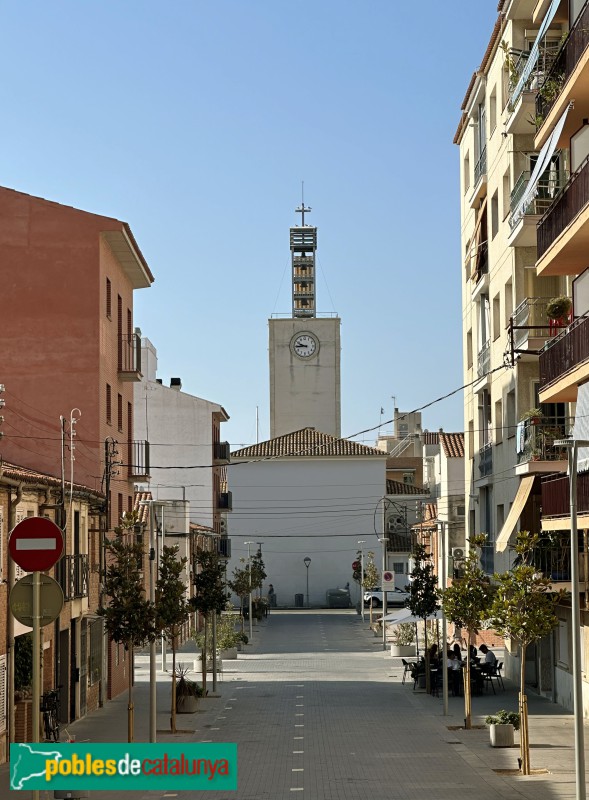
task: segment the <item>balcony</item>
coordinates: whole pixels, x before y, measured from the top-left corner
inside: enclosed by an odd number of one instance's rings
[[[562,94],[566,83],[575,72],[575,85],[570,87],[567,95],[585,82],[583,73],[587,61],[585,52],[589,43],[589,3],[586,3],[555,58],[549,71],[540,86],[536,100],[536,113],[544,122]],[[574,98],[583,106],[580,95]]]
[[[121,381],[138,381],[142,378],[141,369],[141,337],[136,333],[128,335],[121,334],[119,338],[118,351],[118,376]]]
[[[217,442],[219,441],[213,443],[213,457],[215,464],[226,463],[230,461],[230,442]]]
[[[128,475],[129,479],[140,480],[147,480],[150,476],[150,446],[148,441],[137,441],[128,441]]]
[[[482,150],[478,160],[475,165],[474,170],[474,188],[470,200],[470,207],[475,208],[486,193],[487,181],[487,160],[486,145]]]
[[[508,105],[509,116],[506,122],[505,131],[509,134],[530,134],[533,130],[529,121],[535,117],[535,98],[538,87],[543,81],[551,68],[558,51],[558,43],[551,40],[544,40],[541,45],[538,59],[531,71],[520,93],[515,98],[515,90],[528,63],[529,51],[512,49],[507,53],[506,60],[510,75],[510,85]]]
[[[55,579],[61,587],[64,594],[64,601],[88,597],[88,554],[79,554],[77,555],[67,555],[62,557],[57,563],[55,567]]]
[[[553,326],[546,313],[547,306],[551,298],[525,298],[515,310],[510,324],[511,336],[514,352],[521,354],[531,353],[529,354],[537,355],[548,339],[553,333]]]
[[[493,470],[493,461],[492,442],[488,442],[479,450],[478,461],[479,461],[478,465],[480,477],[486,477],[492,474]]]
[[[589,380],[589,318],[581,317],[575,320],[557,336],[546,344],[539,354],[540,403],[553,402],[576,402],[578,384]]]
[[[486,342],[478,353],[477,360],[477,374],[478,378],[483,378],[490,371],[491,361],[491,348],[490,341]]]
[[[568,475],[555,475],[543,479],[541,484],[542,502],[542,512],[543,522],[548,518],[561,518],[568,524],[570,513],[570,492]],[[589,515],[589,472],[584,472],[577,475],[577,514],[582,515]]]
[[[511,215],[509,219],[510,233],[508,241],[511,246],[518,246],[535,247],[537,242],[537,224],[541,216],[548,210],[557,194],[564,186],[568,177],[552,167],[545,171],[538,182],[536,195],[522,209],[523,215],[514,216],[514,212],[517,208],[529,184],[531,172],[527,170],[521,173],[510,195],[510,203]]]
[[[571,175],[559,194],[552,203],[538,223],[537,240],[538,274],[552,275],[561,274],[579,274],[586,267],[589,238],[589,159],[588,156],[577,171]],[[563,238],[558,244],[558,258],[543,258],[559,237]],[[568,236],[560,237],[569,227]]]
[[[228,560],[231,558],[231,539],[227,537],[215,538],[216,546],[216,551],[220,558]]]
[[[558,448],[553,445],[556,440],[566,438],[572,423],[569,419],[566,423],[560,421],[543,418],[540,423],[534,424],[532,420],[527,420],[523,430],[523,446],[517,454],[517,461],[516,474],[521,475],[527,474],[551,472],[566,470],[567,466],[567,456],[565,448]]]
[[[531,564],[547,579],[551,581],[552,587],[556,590],[564,589],[571,591],[571,554],[570,539],[568,532],[564,534],[553,533],[541,538],[537,547],[531,553]],[[577,556],[578,560],[578,574],[580,583],[586,579],[585,561],[582,543],[580,539]]]
[[[227,491],[225,492],[220,492],[218,496],[217,507],[218,511],[232,511],[232,491]]]

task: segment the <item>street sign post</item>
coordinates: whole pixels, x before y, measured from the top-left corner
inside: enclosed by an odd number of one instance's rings
[[[64,602],[63,592],[59,584],[48,575],[40,574],[40,616],[39,625],[43,627],[55,621],[61,612]],[[22,624],[32,628],[33,622],[33,573],[25,576],[18,581],[10,591],[9,603],[12,614]]]
[[[382,588],[383,592],[393,590],[395,587],[394,573],[390,571],[385,570],[382,574]]]
[[[8,546],[11,559],[25,571],[30,572],[30,591],[22,587],[17,590],[15,604],[18,610],[24,602],[23,597],[30,598],[30,614],[24,618],[29,619],[32,626],[33,654],[32,695],[32,743],[39,743],[40,713],[40,695],[41,681],[40,668],[41,632],[42,620],[42,582],[48,576],[43,576],[41,572],[52,568],[61,557],[64,547],[63,532],[53,521],[43,517],[28,517],[16,525],[10,535]],[[39,800],[39,790],[33,790],[33,800]],[[53,593],[55,601],[55,589],[47,589],[48,593]],[[12,589],[11,594],[17,588],[18,584]],[[60,601],[63,606],[63,593]],[[11,612],[19,619],[14,610]]]
[[[9,549],[10,555],[15,563],[27,572],[44,571],[54,566],[61,556],[63,551],[63,534],[60,528],[51,520],[43,517],[28,517],[16,525],[10,534],[9,543]]]

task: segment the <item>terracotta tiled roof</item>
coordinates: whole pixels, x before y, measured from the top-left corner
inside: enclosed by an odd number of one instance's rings
[[[140,504],[143,502],[152,500],[152,493],[149,491],[136,491],[134,494],[134,510],[138,515],[138,522],[145,525],[149,524],[149,506]]]
[[[191,522],[189,525],[189,529],[191,533],[199,534],[200,533],[207,534],[214,533],[214,529],[200,524]]]
[[[444,453],[447,458],[464,458],[464,433],[449,433],[439,432],[440,440]]]
[[[41,484],[45,486],[53,487],[57,488],[62,486],[61,479],[24,467],[5,462],[0,462],[0,485],[2,481],[2,476],[12,480],[30,484]],[[97,497],[102,498],[105,496],[100,492],[83,485],[74,483],[73,486],[75,492],[90,493]]]
[[[437,503],[424,503],[424,511],[423,522],[426,523],[437,519]]]
[[[387,454],[380,450],[343,438],[338,438],[318,431],[314,428],[308,427],[303,429],[253,445],[231,453],[232,461],[237,458],[270,458],[303,456],[320,457],[359,456],[379,456],[385,459]]]
[[[387,495],[429,495],[429,490],[421,487],[410,484],[406,484],[402,482],[391,479],[387,479],[386,486]]]

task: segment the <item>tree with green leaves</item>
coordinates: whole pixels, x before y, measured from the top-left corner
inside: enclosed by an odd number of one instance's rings
[[[429,652],[427,638],[427,618],[438,610],[437,580],[430,555],[423,544],[415,544],[412,554],[414,565],[412,573],[410,573],[411,581],[408,587],[409,598],[406,603],[413,616],[421,618],[424,622],[425,667],[426,673],[426,691],[430,691],[430,673]]]
[[[179,636],[184,625],[188,622],[191,610],[185,583],[181,577],[188,558],[178,558],[178,545],[172,547],[164,546],[160,558],[158,574],[156,585],[156,602],[155,609],[157,630],[162,632],[172,649],[172,693],[170,725],[172,734],[176,732],[176,654]]]
[[[375,555],[373,551],[369,551],[367,554],[367,563],[365,563],[364,572],[364,587],[368,587],[370,589],[377,587],[380,573],[374,561]],[[370,606],[370,623],[372,626],[373,620],[373,598],[371,595]],[[360,602],[364,603],[364,598],[362,597]]]
[[[133,513],[125,513],[122,518],[119,526],[114,529],[116,536],[106,546],[108,563],[106,571],[104,587],[108,601],[107,605],[98,609],[98,614],[104,617],[106,629],[111,640],[124,646],[129,655],[128,684],[128,742],[134,742],[133,666],[134,649],[154,638],[156,633],[154,607],[145,596],[142,574],[140,570],[143,554],[142,546],[128,539],[137,521],[137,515]]]
[[[539,536],[526,531],[518,533],[515,546],[516,562],[508,572],[494,575],[496,591],[490,612],[491,624],[504,638],[509,639],[518,646],[520,658],[520,683],[519,702],[520,724],[520,769],[523,775],[530,775],[530,761],[527,706],[527,698],[525,692],[526,651],[528,646],[546,636],[556,627],[558,621],[555,611],[555,606],[561,599],[564,592],[552,593],[550,580],[542,575],[533,563],[534,549],[538,544]]]
[[[469,550],[461,570],[461,576],[454,579],[451,586],[441,591],[442,607],[446,618],[456,625],[466,630],[466,642],[468,654],[464,674],[465,729],[470,729],[472,725],[470,653],[470,647],[483,622],[488,619],[492,600],[492,591],[489,579],[480,566],[480,552],[486,541],[485,534],[478,534],[469,538]]]
[[[240,599],[241,623],[241,632],[244,633],[244,617],[243,613],[244,601],[250,592],[250,575],[247,566],[234,567],[232,579],[228,581],[228,586],[233,593]],[[246,559],[241,557],[240,562],[245,565]]]
[[[206,656],[208,645],[208,626],[212,614],[219,614],[224,608],[228,598],[224,578],[224,565],[217,552],[198,548],[196,556],[197,572],[193,579],[194,594],[190,601],[191,609],[202,613],[204,618],[204,642],[202,650],[202,675],[203,691],[206,695],[206,678],[207,674],[206,661]]]
[[[251,558],[251,568],[252,592],[263,587],[263,583],[267,576],[263,559],[260,551],[257,551]]]

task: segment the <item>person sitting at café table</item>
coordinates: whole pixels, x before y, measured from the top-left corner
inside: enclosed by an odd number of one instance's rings
[[[462,661],[462,655],[461,648],[459,643],[455,643],[453,647],[452,651],[459,660]]]
[[[438,645],[434,643],[430,647],[428,652],[429,654],[429,658],[430,666],[436,665],[439,659],[438,650]]]
[[[490,649],[489,651],[488,647],[484,644],[479,647],[479,651],[483,654],[484,658],[484,664],[491,667],[495,667],[497,663],[497,659],[494,653]]]
[[[458,696],[460,693],[460,688],[462,673],[462,659],[456,655],[455,651],[449,651],[448,662],[449,676],[451,677],[452,687],[452,692],[453,696]]]
[[[477,647],[471,644],[469,647],[469,656],[471,661],[473,661],[477,660]]]

